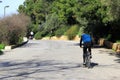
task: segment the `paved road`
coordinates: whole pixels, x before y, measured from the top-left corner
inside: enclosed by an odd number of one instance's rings
[[[97,47],[92,49],[93,51],[93,55],[92,62],[93,68],[89,69],[85,68],[82,67],[82,49],[78,46],[78,42],[70,41],[53,41],[45,40],[33,41],[31,40],[25,45],[21,47],[14,49],[10,51],[5,51],[5,54],[0,56],[0,80],[119,80],[120,78],[120,58],[116,57],[117,56],[112,55],[112,51],[107,49],[101,48],[97,48]]]

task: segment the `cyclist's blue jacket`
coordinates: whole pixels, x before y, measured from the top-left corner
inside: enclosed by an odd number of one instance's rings
[[[88,34],[84,34],[81,36],[83,43],[87,42],[91,42],[91,36]]]
[[[82,44],[83,41],[83,44],[88,42],[92,43],[92,39],[90,35],[88,34],[84,34],[86,33],[82,34],[80,42],[80,47]]]

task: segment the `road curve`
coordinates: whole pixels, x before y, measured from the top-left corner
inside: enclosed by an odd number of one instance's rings
[[[117,57],[113,55],[113,51],[108,49],[103,48],[99,48],[97,47],[92,49],[93,56],[92,60],[92,64],[93,68],[89,69],[82,67],[82,48],[79,47],[79,42],[71,41],[63,41],[45,40],[30,40],[28,43],[23,46],[9,51],[5,51],[4,53],[5,54],[0,56],[0,80],[119,80],[120,78],[120,58]]]

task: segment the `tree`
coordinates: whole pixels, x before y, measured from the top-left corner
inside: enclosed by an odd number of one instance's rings
[[[38,26],[43,23],[45,22],[45,17],[48,15],[50,7],[51,2],[55,0],[25,0],[24,4],[19,6],[19,10],[17,10],[21,13],[24,13],[31,17],[32,22],[33,24],[33,28],[37,28],[38,30]]]
[[[113,14],[114,18],[118,20],[119,18],[120,20],[120,0],[111,0],[111,13]]]
[[[112,38],[110,39],[113,41],[120,40],[120,36],[117,35],[120,34],[120,24],[119,26],[120,20],[120,0],[110,0],[111,12],[111,13],[113,17],[113,22],[112,20],[110,24],[109,22],[109,26],[111,27],[110,33]]]
[[[94,35],[95,34],[100,36],[104,36],[106,33],[106,36],[108,32],[104,31],[104,30],[109,29],[107,26],[107,25],[112,19],[110,12],[110,8],[109,5],[103,2],[101,1],[103,0],[85,0],[81,1],[81,3],[80,13],[78,13],[77,17],[80,24],[81,22],[82,26],[83,24],[84,30],[85,31],[89,32]],[[102,29],[102,33],[101,31]],[[108,31],[110,30],[106,30]]]
[[[53,5],[52,9],[52,13],[54,13],[54,12],[59,16],[59,20],[71,25],[72,25],[77,23],[75,15],[76,15],[76,12],[79,7],[78,4],[79,6],[79,0],[56,0],[55,2],[54,0],[52,7]]]
[[[116,7],[112,5],[114,4],[115,6],[116,2],[115,4],[113,0],[110,6],[109,2],[110,3],[110,0],[25,0],[24,4],[19,6],[19,10],[17,10],[21,13],[24,13],[30,16],[33,24],[33,28],[32,29],[36,32],[40,30],[42,31],[43,29],[45,32],[52,30],[52,29],[56,30],[61,28],[55,28],[60,26],[61,25],[59,24],[64,24],[70,27],[76,24],[78,24],[80,28],[84,29],[83,30],[92,34],[100,35],[102,38],[105,34],[106,35],[111,31],[109,31],[111,27],[109,27],[109,26],[113,20],[113,18],[110,8],[111,10],[111,5],[114,7]],[[116,10],[117,14],[115,13],[115,18],[118,18],[117,20],[119,20],[119,5],[119,0],[116,0],[117,1],[118,1]],[[42,29],[38,29],[40,28],[41,25],[42,27]],[[57,22],[61,22],[59,23],[58,24],[57,23]],[[102,29],[102,33],[101,31]],[[46,34],[48,33],[44,33]]]

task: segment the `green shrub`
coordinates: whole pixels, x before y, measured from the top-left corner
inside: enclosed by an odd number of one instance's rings
[[[64,26],[66,25],[62,26],[55,31],[55,35],[58,37],[63,36],[61,35],[65,35],[63,34],[68,30],[68,26]]]
[[[60,23],[59,18],[58,20],[58,15],[54,13],[52,14],[51,14],[47,16],[46,17],[46,22],[44,24],[44,29],[48,31],[50,31],[59,27]]]
[[[34,37],[36,38],[34,39],[41,39],[42,38],[41,33],[42,32],[37,32]]]
[[[43,28],[42,32],[44,29],[44,33],[43,36],[54,36],[55,35],[55,31],[59,28],[60,28],[62,23],[59,19],[58,15],[55,13],[51,14],[50,14],[46,16],[46,20],[44,24],[43,22],[41,26],[43,27]],[[51,32],[52,30],[52,34]],[[41,31],[41,30],[40,29],[40,31]]]
[[[3,53],[1,50],[2,49],[6,48],[5,47],[5,45],[4,44],[0,44],[0,54],[1,56]]]
[[[73,38],[78,34],[79,30],[79,29],[78,25],[75,25],[71,26],[71,28],[67,30],[68,31],[64,34],[67,35],[69,40],[75,39]]]
[[[19,37],[18,44],[19,44],[23,42],[23,37]]]
[[[117,40],[116,43],[120,43],[120,40]]]
[[[79,30],[78,34],[79,36],[80,38],[81,36],[82,35],[84,31],[84,27],[80,27]]]
[[[65,33],[61,30],[59,28],[55,33],[56,36],[59,37]]]
[[[5,48],[5,45],[4,44],[0,44],[0,50]]]
[[[111,38],[111,34],[108,34],[107,37],[105,37],[106,40],[110,40]]]

